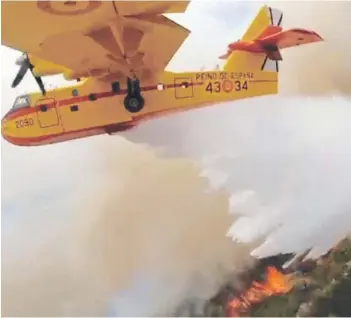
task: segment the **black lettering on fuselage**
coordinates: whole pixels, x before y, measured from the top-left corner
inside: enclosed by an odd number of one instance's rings
[[[15,122],[16,128],[21,128],[28,127],[34,125],[34,120],[31,118],[23,118],[25,119],[16,120]]]

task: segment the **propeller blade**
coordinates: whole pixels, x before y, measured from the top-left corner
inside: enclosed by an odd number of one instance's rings
[[[11,87],[13,88],[17,86],[23,79],[29,68],[29,64],[25,62],[21,65],[21,66],[13,82],[12,83]]]
[[[28,59],[27,55],[25,53],[23,54],[19,57],[16,59],[15,64],[19,66],[23,65]]]
[[[43,95],[47,94],[46,93],[45,87],[41,77],[40,76],[36,76],[33,71],[34,67],[34,65],[30,63],[29,62],[29,67],[31,72]]]
[[[44,84],[41,77],[38,77],[33,75],[43,95],[46,95],[46,92]]]
[[[28,56],[25,52],[16,60],[15,64],[20,66],[20,68],[12,84],[12,88],[16,87],[23,79],[29,68],[38,85],[43,95],[47,94],[46,93],[45,87],[41,77],[39,76],[35,76],[34,72],[33,74],[34,65],[31,64]]]

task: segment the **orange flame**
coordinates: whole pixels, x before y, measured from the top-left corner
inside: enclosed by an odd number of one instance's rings
[[[236,297],[228,302],[228,317],[238,317],[240,313],[247,311],[252,305],[260,302],[264,299],[270,296],[275,295],[284,294],[290,291],[293,286],[288,277],[281,273],[274,267],[267,267],[266,272],[266,281],[259,283],[261,282],[254,281],[249,289],[247,290],[238,297]]]

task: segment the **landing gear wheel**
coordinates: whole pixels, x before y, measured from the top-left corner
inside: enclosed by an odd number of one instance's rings
[[[124,105],[127,110],[132,113],[136,113],[142,110],[144,106],[144,99],[141,95],[131,96],[127,95],[124,100]]]
[[[132,113],[136,113],[142,110],[144,106],[145,102],[143,97],[141,96],[140,91],[140,87],[139,80],[135,79],[133,80],[129,78],[127,80],[127,91],[128,91],[127,95],[124,100],[124,105],[127,110]]]

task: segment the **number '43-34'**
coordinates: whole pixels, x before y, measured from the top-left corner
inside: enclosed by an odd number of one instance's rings
[[[242,82],[240,81],[235,81],[233,82],[228,80],[223,82],[219,81],[209,82],[205,90],[211,93],[215,92],[216,93],[223,91],[228,93],[234,90],[237,91],[247,90],[248,89],[248,85],[247,81]]]

